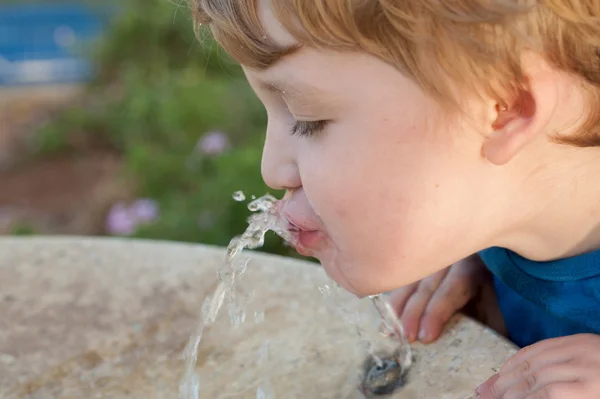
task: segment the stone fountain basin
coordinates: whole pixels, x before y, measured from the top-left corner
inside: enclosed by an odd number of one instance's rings
[[[113,239],[60,237],[56,238],[0,238],[0,398],[39,399],[112,398],[176,399],[183,368],[181,353],[197,322],[202,301],[216,286],[216,272],[224,256],[224,248],[175,243]],[[318,288],[329,283],[324,271],[314,264],[255,252],[246,252],[252,259],[240,285],[242,294],[255,293],[247,299],[247,320],[237,328],[231,327],[225,304],[216,324],[206,331],[201,345],[197,370],[201,379],[200,398],[256,398],[257,389],[268,378],[276,398],[359,398],[354,377],[362,369],[366,354],[353,328],[328,308]],[[405,387],[391,397],[401,399],[466,399],[471,397],[476,386],[495,372],[517,348],[490,330],[463,316],[457,316],[439,341],[428,346],[414,345],[416,361]],[[358,311],[364,324],[375,326],[379,318],[369,302],[348,299],[347,306]],[[254,311],[265,311],[264,322],[255,322]]]

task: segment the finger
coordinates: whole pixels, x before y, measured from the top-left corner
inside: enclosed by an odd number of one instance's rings
[[[421,320],[419,333],[420,341],[425,343],[432,342],[440,336],[444,326],[453,315],[466,304],[473,295],[475,291],[475,285],[470,277],[450,271],[433,295],[428,303],[423,316]]]
[[[524,399],[539,391],[560,383],[573,383],[579,381],[582,375],[585,371],[581,367],[577,367],[570,363],[559,363],[522,375],[520,379],[515,381],[513,385],[509,386],[502,385],[503,380],[501,375],[495,384],[491,385],[489,390],[490,394],[489,399]]]
[[[485,263],[482,260],[479,255],[474,255],[461,260],[454,265],[461,267],[453,267],[451,271],[457,273],[465,275],[472,275],[474,272],[478,277],[480,274],[476,272],[483,270],[487,270]]]
[[[496,382],[499,377],[499,374],[494,374],[483,383],[479,385],[476,389],[477,398],[481,398],[484,393],[489,394],[490,387]]]
[[[420,281],[417,289],[413,295],[408,300],[401,316],[401,320],[404,326],[407,337],[410,343],[417,339],[421,318],[430,299],[435,291],[439,286],[448,270],[443,270]]]
[[[523,348],[505,362],[500,371],[501,374],[507,373],[520,366],[523,362],[527,361],[531,362],[531,359],[541,353],[551,351],[557,348],[562,348],[569,344],[568,336],[544,340]]]
[[[494,384],[493,389],[498,393],[506,392],[513,387],[518,385],[528,378],[537,380],[537,373],[545,373],[546,370],[552,367],[559,367],[565,364],[567,367],[574,368],[572,362],[575,356],[573,352],[560,347],[556,347],[547,351],[540,352],[531,357],[524,359],[523,362],[507,371],[501,370],[498,379]],[[524,381],[529,383],[530,381]]]
[[[585,387],[581,384],[576,382],[560,382],[545,387],[525,397],[525,399],[558,399],[581,398],[588,398],[590,394],[584,391]]]
[[[419,284],[418,282],[406,286],[393,291],[389,296],[389,301],[392,307],[400,318],[404,310],[406,304],[411,295],[416,291]]]

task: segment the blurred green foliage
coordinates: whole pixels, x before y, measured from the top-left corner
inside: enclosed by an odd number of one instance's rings
[[[27,224],[24,224],[20,223],[15,225],[12,229],[11,234],[15,236],[26,236],[35,235],[36,233],[35,228]]]
[[[252,92],[241,71],[205,33],[201,43],[195,35],[190,11],[185,4],[178,5],[166,0],[124,0],[118,3],[121,10],[106,35],[89,54],[96,69],[96,77],[89,85],[85,101],[62,112],[38,132],[33,143],[38,155],[72,150],[73,137],[99,141],[122,154],[128,176],[136,185],[136,196],[156,199],[160,208],[160,217],[156,222],[138,229],[135,236],[139,237],[226,245],[231,238],[244,230],[249,212],[243,203],[236,203],[231,197],[234,191],[243,190],[247,196],[261,196],[268,192],[277,196],[283,194],[270,191],[263,182],[260,173],[260,162],[266,118],[264,110]],[[226,134],[231,144],[229,149],[219,154],[206,154],[196,148],[198,140],[203,132],[218,131]],[[261,250],[282,254],[292,254],[289,249],[281,245],[280,240],[272,235]]]

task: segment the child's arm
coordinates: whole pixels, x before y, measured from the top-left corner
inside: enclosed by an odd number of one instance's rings
[[[409,342],[418,340],[424,343],[429,343],[436,340],[440,335],[444,326],[454,314],[461,310],[470,300],[474,298],[484,284],[491,281],[490,274],[478,255],[473,255],[420,281],[392,292],[390,298],[392,305],[397,312],[403,323]]]

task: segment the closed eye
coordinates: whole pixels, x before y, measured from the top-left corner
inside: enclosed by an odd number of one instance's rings
[[[291,130],[292,135],[297,135],[303,137],[309,137],[313,135],[322,131],[327,125],[329,121],[325,120],[321,120],[319,121],[296,121],[292,127]]]

